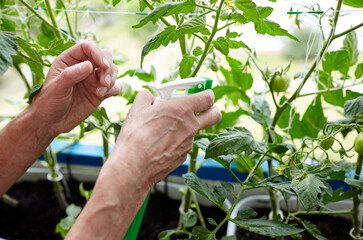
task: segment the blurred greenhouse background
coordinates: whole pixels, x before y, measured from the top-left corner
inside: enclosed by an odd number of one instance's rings
[[[111,3],[107,4],[107,0],[93,0],[91,1],[80,1],[79,5],[84,6],[82,13],[78,13],[79,29],[82,33],[87,33],[88,38],[94,39],[101,47],[112,51],[116,60],[122,63],[119,69],[119,75],[130,69],[139,67],[141,51],[146,42],[160,30],[157,25],[149,24],[147,28],[137,29],[131,28],[141,19],[143,15],[125,14],[138,12],[138,1],[123,1],[114,8]],[[279,24],[301,40],[300,44],[284,37],[274,37],[256,34],[251,23],[241,26],[233,26],[234,30],[244,32],[240,39],[257,52],[259,57],[257,60],[261,66],[268,64],[272,67],[286,66],[291,62],[291,72],[303,71],[315,57],[314,52],[321,44],[321,39],[319,35],[320,27],[317,19],[308,14],[302,14],[299,18],[299,31],[294,15],[291,19],[287,13],[291,8],[304,10],[300,0],[279,0],[275,3],[265,0],[260,0],[258,5],[267,6],[274,6],[275,10],[269,18]],[[26,105],[26,100],[22,99],[27,89],[14,69],[9,69],[0,79],[0,116],[16,116]],[[180,58],[181,52],[176,44],[153,51],[146,58],[143,66],[148,72],[153,65],[157,70],[158,74],[157,78],[159,82],[171,72],[176,70],[176,61]],[[106,100],[103,104],[106,108],[108,114],[116,118],[123,116],[127,113],[126,100],[120,97],[116,97]],[[341,14],[345,16],[341,18],[336,31],[340,32],[340,27],[346,28],[356,22],[363,22],[363,12],[344,6]],[[335,6],[337,0],[326,0],[322,1],[304,0],[304,5],[320,4],[320,8],[324,11]],[[248,117],[244,116],[240,120],[240,124],[250,129],[261,129],[261,132],[253,132],[256,137],[262,134],[262,128]],[[359,62],[363,62],[363,29],[358,29],[357,34],[359,44],[358,47],[361,53]],[[242,60],[247,59],[247,55],[242,49],[230,51],[232,57]],[[92,135],[82,139],[83,143],[101,144],[102,138]],[[255,81],[251,91],[262,92],[266,87],[262,80]],[[314,96],[300,99],[297,107],[303,110],[312,100]],[[123,82],[140,89],[141,87],[136,78],[122,78]],[[202,75],[215,79],[219,79],[215,72],[205,69]],[[331,50],[340,49],[343,39],[338,39],[332,46]],[[328,117],[328,121],[339,117],[333,109]],[[302,92],[311,92],[313,85],[307,85]],[[328,29],[328,22],[322,22],[322,30]],[[261,78],[257,71],[252,73],[255,79]],[[69,12],[71,18],[75,18],[76,13]],[[65,27],[65,19],[58,19],[61,23]],[[219,59],[221,64],[225,61],[222,55]],[[293,89],[297,86],[293,82],[289,88]],[[19,2],[19,10],[26,12],[22,7]],[[8,122],[2,121],[0,127]],[[308,52],[311,52],[310,57],[306,57]],[[363,89],[358,90],[363,93]]]

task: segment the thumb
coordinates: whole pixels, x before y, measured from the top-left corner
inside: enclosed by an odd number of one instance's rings
[[[133,105],[133,106],[140,107],[146,107],[152,105],[155,99],[155,98],[149,91],[145,90],[141,91],[140,91],[135,98]]]
[[[67,87],[72,86],[77,83],[81,81],[91,74],[93,70],[93,66],[90,61],[85,61],[71,66],[64,69],[60,76],[58,78],[62,83],[63,85]]]

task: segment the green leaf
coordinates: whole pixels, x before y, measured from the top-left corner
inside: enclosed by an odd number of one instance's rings
[[[307,110],[306,110],[300,125],[301,126],[299,126],[302,130],[303,128],[304,136],[313,137],[317,137],[318,132],[323,128],[326,122],[326,118],[325,118],[320,97],[316,97],[316,99],[312,101]]]
[[[142,69],[142,64],[145,56],[152,50],[154,50],[160,47],[160,45],[167,46],[170,42],[173,43],[177,41],[179,37],[179,34],[175,26],[168,26],[168,27],[164,29],[165,30],[161,32],[152,38],[147,42],[143,48],[141,56],[141,61],[140,65]]]
[[[240,41],[236,41],[228,39],[226,39],[226,40],[228,44],[229,48],[233,49],[246,48],[247,48],[247,47],[244,42]]]
[[[226,55],[230,54],[229,53],[229,45],[225,38],[223,37],[218,37],[217,40],[216,40],[212,42],[214,47],[223,54]]]
[[[342,2],[346,5],[353,7],[359,8],[363,8],[363,2],[360,0],[345,0]]]
[[[250,114],[251,117],[257,122],[263,126],[266,124],[269,126],[271,125],[272,121],[272,120],[270,117],[271,113],[268,102],[266,100],[263,96],[259,95],[255,95],[253,99],[252,107],[252,111]]]
[[[131,76],[129,77],[133,77],[135,76],[141,80],[147,82],[151,82],[155,81],[156,76],[154,75],[153,71],[149,71],[151,72],[149,73],[142,69],[130,69],[123,74],[118,77],[119,78],[121,78],[127,75]]]
[[[17,38],[17,41],[19,46],[28,56],[32,61],[39,64],[43,64],[43,61],[41,57],[38,52],[38,46],[34,44],[30,44],[25,40],[21,38]]]
[[[200,17],[197,17],[183,23],[178,30],[179,30],[180,34],[188,34],[200,32],[203,34],[208,35],[210,34],[210,31],[206,28],[206,24],[205,19]]]
[[[291,111],[291,107],[289,104],[285,110],[284,110],[279,119],[277,123],[277,124],[280,128],[284,129],[288,127],[289,127],[290,117],[290,116],[294,116],[295,112],[295,109],[292,109]],[[284,96],[282,96],[279,103],[280,105],[284,103],[288,99]]]
[[[232,81],[233,81],[233,85],[235,85],[239,87],[243,90],[245,91],[250,89],[252,86],[253,82],[253,78],[251,74],[249,73],[244,73],[243,70],[243,64],[239,61],[233,58],[226,56],[226,59],[231,69],[230,73]]]
[[[226,198],[226,192],[222,187],[214,186],[213,188],[209,188],[208,184],[204,182],[200,179],[193,173],[186,173],[188,174],[183,174],[183,178],[186,184],[191,188],[209,200],[222,209],[224,209],[223,204]]]
[[[254,218],[258,215],[257,212],[256,212],[251,208],[244,208],[246,209],[239,210],[237,214],[237,217],[233,220],[245,220]]]
[[[192,71],[192,68],[194,64],[197,60],[198,59],[194,56],[190,55],[189,56],[185,56],[182,60],[179,65],[180,68],[179,69],[180,76],[181,78],[185,78],[189,76]]]
[[[88,201],[91,195],[93,190],[85,190],[83,184],[84,183],[80,183],[79,187],[79,191],[82,197],[83,196],[86,200],[87,201]]]
[[[259,19],[259,12],[257,9],[257,5],[251,0],[236,0],[234,3],[237,8],[242,11],[243,11],[244,15],[246,18],[255,19]]]
[[[214,157],[213,159],[222,165],[222,166],[226,168],[230,168],[230,165],[234,160],[235,162],[235,158],[233,156],[229,155],[225,156],[226,155],[222,155],[218,157]]]
[[[288,33],[288,31],[284,29],[281,28],[279,24],[268,20],[256,20],[255,22],[254,20],[255,28],[256,32],[260,34],[268,34],[272,36],[285,36],[297,41],[298,41],[298,39],[292,35]]]
[[[343,188],[338,188],[340,189],[335,190],[332,195],[326,194],[323,196],[322,201],[323,204],[327,205],[328,203],[335,202],[344,201],[342,200],[350,199],[358,194],[360,194],[360,191],[358,190],[353,190],[347,191],[342,193]]]
[[[235,196],[234,187],[231,183],[227,182],[220,182],[221,185],[226,191],[234,196]]]
[[[196,240],[208,239],[211,235],[212,233],[207,229],[201,226],[197,226],[193,228],[192,233],[193,237],[196,237],[191,239]]]
[[[283,154],[287,152],[289,150],[293,151],[292,152],[296,151],[294,150],[294,146],[290,144],[286,143],[282,143],[278,144],[268,144],[268,146],[269,150],[275,153],[279,154]]]
[[[68,232],[68,231],[72,226],[74,224],[75,220],[74,218],[67,216],[69,217],[63,218],[60,222],[60,227]]]
[[[249,115],[249,113],[247,111],[240,108],[239,109],[233,112],[226,112],[222,111],[222,117],[223,121],[220,121],[218,124],[214,125],[215,129],[220,130],[218,129],[223,129],[227,127],[231,127],[235,125],[236,125],[237,122],[241,115]]]
[[[112,0],[112,4],[114,7],[122,1],[120,0]]]
[[[28,99],[27,103],[30,104],[31,104],[32,101],[35,96],[41,89],[43,85],[44,84],[38,84],[36,85],[32,88],[32,89],[28,98]]]
[[[212,225],[217,226],[218,225],[216,221],[212,218],[207,218],[208,223]]]
[[[234,154],[240,154],[245,152],[245,155],[250,155],[254,151],[262,154],[265,150],[265,143],[255,141],[252,135],[246,128],[242,127],[236,127],[234,128],[226,128],[227,132],[220,134],[216,138],[212,140],[206,151],[206,158],[215,157],[223,155]]]
[[[349,68],[349,64],[346,63],[349,62],[350,58],[349,54],[347,50],[338,50],[340,51],[335,51],[325,54],[325,58],[322,64],[324,71],[330,73],[333,71],[339,71],[344,74],[346,74]]]
[[[57,56],[59,55],[66,50],[75,45],[75,42],[71,41],[66,42],[62,39],[57,39],[52,41],[51,41],[48,46],[48,49],[43,51],[41,51],[40,50],[39,55],[44,56]]]
[[[362,77],[363,75],[363,63],[359,63],[361,64],[358,64],[356,69],[355,72],[355,77],[358,79]]]
[[[14,32],[16,30],[15,25],[16,27],[15,22],[5,18],[1,18],[0,21],[1,31],[6,32]]]
[[[133,28],[139,28],[145,25],[149,22],[151,21],[151,22],[155,23],[162,17],[169,16],[174,14],[187,13],[194,11],[196,6],[194,2],[190,1],[183,1],[181,2],[177,2],[165,3],[158,6],[146,16],[140,20],[139,24],[133,26]]]
[[[291,183],[291,187],[295,192],[296,193],[299,200],[302,204],[306,210],[310,210],[313,207],[319,203],[318,194],[322,192],[321,188],[325,188],[326,187],[322,181],[319,178],[312,174],[307,174],[306,176],[301,179],[297,178],[294,178]]]
[[[346,182],[348,184],[361,190],[363,190],[363,181],[355,179],[349,178],[347,178],[343,181]]]
[[[347,117],[353,117],[359,115],[363,113],[363,96],[361,96],[355,99],[346,101],[346,102],[344,105],[344,116]]]
[[[259,218],[261,219],[233,219],[232,222],[234,222],[237,226],[249,231],[252,232],[262,235],[274,237],[285,236],[295,235],[305,230],[297,228],[294,225],[290,224],[286,224],[282,222],[274,220],[268,220],[264,218]]]
[[[179,230],[166,230],[164,231],[159,233],[158,236],[158,240],[170,240],[170,236],[172,236],[174,234],[179,232]]]
[[[197,47],[193,50],[193,54],[194,56],[198,56],[202,55],[203,51],[203,49],[202,48],[198,46],[199,47]]]
[[[343,95],[343,89],[339,89],[334,91],[329,91],[321,94],[326,102],[335,106],[338,106],[343,107],[345,102],[345,99]],[[333,77],[329,74],[325,72],[320,71],[319,74],[318,90],[324,90],[327,88],[334,88],[333,81]]]
[[[347,50],[347,51],[349,54],[349,60],[350,66],[351,66],[355,65],[358,61],[359,52],[358,48],[358,44],[356,32],[354,30],[353,32],[349,32],[346,36],[343,42],[343,49]]]
[[[67,215],[75,219],[77,218],[80,213],[82,209],[81,207],[77,206],[74,204],[70,204],[66,209],[66,211]]]
[[[197,216],[195,212],[191,210],[191,211],[188,212],[183,215],[183,219],[182,219],[184,227],[190,227],[194,226],[197,222]]]
[[[113,125],[114,131],[115,141],[116,143],[119,134],[121,130],[122,126],[123,123],[121,122],[114,122]]]
[[[16,37],[11,33],[7,32],[0,32],[0,49],[1,47],[0,56],[0,76],[3,75],[8,68],[9,67],[13,65],[13,61],[11,56],[16,55],[17,55],[18,45],[16,41]]]

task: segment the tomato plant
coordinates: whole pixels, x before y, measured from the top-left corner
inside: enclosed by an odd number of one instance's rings
[[[311,15],[319,21],[329,23],[320,33],[323,42],[316,56],[302,73],[291,72],[290,65],[279,68],[261,67],[258,60],[259,54],[245,43],[244,39],[248,34],[244,27],[251,25],[257,34],[298,39],[269,18],[275,9],[269,6],[260,6],[261,2],[250,0],[227,1],[223,0],[197,1],[192,0],[168,2],[162,1],[140,0],[138,4],[140,11],[150,11],[133,28],[145,28],[147,24],[159,24],[159,31],[146,42],[141,52],[140,67],[124,71],[119,77],[134,76],[141,80],[146,88],[156,80],[156,70],[152,66],[149,71],[142,69],[151,51],[177,43],[181,54],[170,60],[176,63],[178,70],[170,73],[163,81],[171,81],[177,78],[195,77],[202,74],[214,74],[218,83],[213,89],[216,103],[222,106],[223,119],[219,124],[200,131],[196,136],[188,173],[183,176],[188,187],[183,197],[178,228],[161,232],[158,239],[169,239],[171,235],[178,234],[185,239],[215,239],[215,235],[226,221],[232,221],[240,227],[262,235],[278,237],[287,236],[298,237],[302,231],[308,231],[315,239],[326,239],[314,225],[301,219],[301,215],[316,214],[343,214],[352,216],[353,222],[352,236],[359,240],[361,222],[359,215],[362,187],[360,179],[362,164],[362,154],[358,155],[342,139],[358,132],[354,150],[361,154],[363,99],[359,90],[362,85],[363,63],[359,61],[358,41],[356,32],[362,27],[363,23],[356,23],[337,33],[342,4],[361,9],[363,4],[352,0],[338,0],[334,6],[324,12]],[[5,1],[2,10],[0,42],[4,49],[0,54],[0,75],[11,65],[23,76],[19,64],[27,64],[32,71],[33,77],[31,84],[24,79],[30,97],[36,92],[44,78],[44,71],[49,67],[51,58],[87,36],[72,25],[66,11],[52,12],[49,1],[31,1],[19,0],[28,15],[22,15],[16,10],[15,1]],[[231,218],[231,213],[245,190],[265,188],[271,199],[272,219],[256,218],[256,213],[251,209],[245,209],[235,218]],[[223,183],[219,186],[210,187],[196,175],[203,163],[195,161],[203,150],[206,158],[212,158],[223,166],[236,180],[238,184]],[[81,128],[80,135],[76,137],[76,141],[83,137],[86,131],[97,129],[102,130],[106,158],[108,153],[108,136],[112,134],[111,129],[119,130],[121,125],[111,122],[104,109],[99,109]],[[225,219],[219,223],[209,220],[215,228],[208,230],[195,194],[201,194],[226,213]],[[296,196],[298,201],[303,207],[294,212],[289,211],[283,220],[278,217],[279,195],[286,201],[292,196]],[[326,204],[352,198],[353,208],[345,211],[329,211]],[[255,121],[263,133],[258,139],[245,125],[237,123],[242,116]],[[352,188],[343,194],[341,189],[332,189],[328,180],[342,180]],[[246,179],[239,179],[231,169],[232,161],[248,171]],[[131,105],[137,91],[126,85],[127,90],[124,96]],[[343,118],[333,121],[328,118],[327,108],[333,109]],[[340,50],[329,50],[335,39],[344,39]],[[233,203],[231,209],[225,209],[223,203],[228,195],[232,196]],[[261,79],[266,87],[260,91],[253,91],[253,85]],[[260,166],[265,162],[268,166],[268,177],[263,179]],[[295,107],[302,101],[309,103],[304,112]],[[66,23],[61,28],[56,16],[62,16]],[[316,5],[306,7],[306,11],[322,10]],[[296,15],[295,22],[298,28],[302,28],[300,16]],[[67,4],[57,0],[58,8],[67,9]],[[308,83],[313,86],[313,91],[302,91]],[[340,154],[339,162],[332,159],[335,152]],[[34,8],[47,9],[40,15]],[[355,172],[353,177],[347,175],[353,168]],[[31,24],[26,24],[30,18],[37,19]],[[113,0],[112,4],[116,6],[122,1]],[[317,137],[321,130],[324,134],[323,138]],[[238,57],[233,57],[232,51],[238,53]],[[313,210],[317,205],[322,210]],[[13,17],[21,20],[12,22]],[[340,148],[335,150],[333,143]],[[292,81],[287,75],[294,76]]]

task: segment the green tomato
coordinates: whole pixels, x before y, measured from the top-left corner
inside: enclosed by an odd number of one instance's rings
[[[210,66],[211,70],[215,72],[217,72],[219,70],[219,66],[217,62],[213,60],[212,59]]]
[[[276,76],[271,83],[271,87],[273,91],[278,92],[283,92],[287,90],[290,84],[290,78],[288,76],[284,75],[282,76]]]
[[[331,148],[334,142],[334,138],[333,137],[329,137],[321,132],[319,132],[318,137],[319,140],[320,138],[319,144],[323,149],[327,150]]]
[[[354,148],[355,150],[359,155],[363,155],[363,132],[362,132],[360,133],[359,133],[355,139],[354,144]]]

